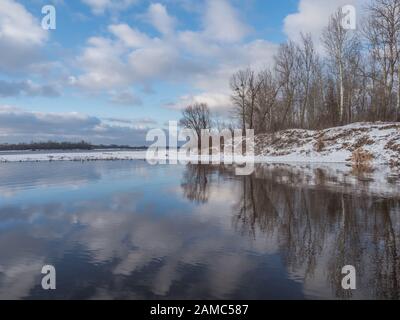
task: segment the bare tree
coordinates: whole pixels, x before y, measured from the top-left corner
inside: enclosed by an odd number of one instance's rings
[[[377,85],[381,88],[382,96],[380,100],[380,110],[377,110],[378,114],[382,119],[387,120],[390,109],[394,104],[393,99],[395,95],[395,85],[397,77],[397,85],[396,104],[395,111],[399,113],[400,107],[400,87],[399,80],[400,48],[400,0],[375,0],[367,7],[368,17],[366,26],[363,31],[366,37],[368,46],[371,53],[372,71],[368,74],[372,79],[375,86]]]
[[[277,106],[278,95],[280,90],[281,86],[274,75],[270,70],[265,70],[260,72],[258,76],[260,78],[259,82],[261,86],[256,98],[256,114],[255,133],[263,133],[266,131],[273,131],[275,126],[274,114]]]
[[[239,119],[241,123],[243,134],[246,130],[246,125],[247,103],[247,93],[250,75],[250,70],[248,69],[246,70],[241,70],[237,72],[231,77],[230,86],[233,92],[231,98],[234,105],[234,113]]]
[[[202,130],[207,129],[211,129],[212,123],[210,110],[207,104],[203,103],[196,103],[185,108],[182,112],[182,117],[180,121],[180,125],[186,128],[193,130],[196,133],[198,144],[199,151],[201,148],[201,140]]]
[[[325,47],[326,51],[330,58],[330,64],[337,78],[339,90],[339,101],[338,105],[339,117],[341,123],[345,123],[345,97],[346,91],[345,82],[349,72],[348,67],[353,55],[359,47],[359,41],[356,33],[352,30],[348,30],[343,27],[342,23],[344,16],[340,8],[331,16],[330,21],[323,33],[322,40]]]
[[[248,117],[249,129],[254,129],[255,117],[256,100],[259,93],[261,89],[262,85],[264,79],[261,77],[257,77],[254,71],[251,70],[249,73],[249,78],[247,94],[248,112]]]
[[[299,60],[297,54],[298,52],[295,44],[293,41],[289,41],[281,45],[277,54],[275,57],[276,69],[278,80],[282,88],[282,96],[284,108],[279,127],[287,127],[295,125],[293,120],[296,112],[294,107],[296,91],[298,90],[298,74]]]
[[[256,108],[256,100],[261,88],[263,78],[258,77],[254,71],[248,68],[249,69],[241,70],[239,71],[232,76],[230,85],[233,92],[231,98],[234,104],[235,108],[235,113],[237,117],[241,120],[242,126],[242,130],[245,132],[246,129],[254,129],[255,118]]]
[[[301,34],[302,43],[298,48],[299,68],[300,96],[301,103],[300,110],[300,127],[303,128],[305,127],[305,118],[311,99],[312,87],[315,83],[315,79],[317,75],[319,59],[316,53],[311,35],[311,34],[305,35]]]
[[[322,129],[330,126],[358,121],[377,120],[400,120],[400,0],[371,0],[367,7],[363,35],[357,30],[349,30],[343,27],[344,14],[340,8],[331,16],[322,36],[322,42],[326,51],[326,58],[320,57],[314,46],[311,34],[300,34],[300,42],[287,41],[281,45],[275,57],[275,66],[270,70],[264,70],[257,73],[248,68],[237,72],[232,76],[230,83],[235,116],[240,120],[242,129],[255,129],[256,133],[261,133],[296,127],[315,129]]]

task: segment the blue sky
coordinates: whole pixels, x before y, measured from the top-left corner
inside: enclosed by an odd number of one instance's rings
[[[277,46],[288,38],[296,40],[300,31],[313,33],[317,40],[329,14],[342,4],[353,4],[358,1],[298,0],[153,0],[0,0],[0,142],[12,142],[38,140],[76,140],[82,138],[97,143],[143,144],[146,131],[150,128],[162,127],[170,120],[178,120],[183,107],[194,102],[206,102],[215,113],[225,115],[230,106],[229,91],[229,78],[232,73],[243,67],[263,68],[271,65]],[[56,8],[57,30],[41,29],[42,7],[51,3]]]

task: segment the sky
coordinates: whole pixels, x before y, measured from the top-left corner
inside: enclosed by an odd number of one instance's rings
[[[155,0],[0,0],[0,143],[9,143],[52,140],[74,141],[84,139],[92,143],[144,145],[146,133],[153,128],[166,128],[169,121],[178,121],[183,107],[195,102],[206,102],[215,114],[226,117],[231,106],[229,79],[236,70],[249,67],[259,69],[271,66],[279,44],[289,39],[298,41],[300,32],[311,32],[318,48],[321,33],[331,15],[338,7],[349,4],[361,7],[361,0]],[[42,29],[42,8],[46,5],[53,5],[56,10],[56,30]]]

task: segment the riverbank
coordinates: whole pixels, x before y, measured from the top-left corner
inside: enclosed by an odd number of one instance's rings
[[[382,165],[384,164],[396,166],[400,166],[400,123],[367,123],[356,123],[345,126],[326,129],[318,131],[295,129],[282,131],[277,133],[260,135],[255,138],[255,144],[256,162],[294,162],[327,163],[352,163],[364,160],[368,162],[372,165]]]
[[[294,129],[282,131],[277,133],[259,135],[255,137],[255,150],[254,163],[339,163],[367,165],[389,165],[393,167],[400,167],[400,123],[356,123],[350,125],[318,131]],[[51,161],[93,161],[100,160],[104,161],[123,160],[150,160],[146,151],[114,150],[96,150],[84,152],[43,151],[37,152],[0,152],[0,162],[28,162]],[[150,157],[152,159],[175,158],[166,151],[160,151],[158,155]],[[234,157],[238,161],[253,161],[253,157]],[[195,157],[190,157],[182,160],[193,161]],[[225,161],[222,156],[221,162]],[[202,161],[208,158],[203,157]]]

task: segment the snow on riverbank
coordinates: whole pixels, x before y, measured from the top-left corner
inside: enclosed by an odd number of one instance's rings
[[[53,161],[89,161],[102,160],[106,161],[117,160],[137,160],[146,159],[146,151],[104,151],[102,152],[98,151],[76,152],[42,152],[38,153],[28,152],[24,152],[9,154],[0,154],[0,162],[30,162]]]
[[[318,131],[293,129],[279,132],[275,134],[267,134],[257,136],[255,149],[256,157],[256,162],[299,162],[322,163],[350,163],[353,152],[358,149],[362,149],[372,155],[372,164],[400,164],[400,123],[355,123],[355,124]]]
[[[293,162],[304,163],[350,163],[353,152],[360,149],[369,153],[372,157],[371,164],[376,165],[388,164],[400,165],[400,123],[357,123],[349,125],[318,131],[294,129],[282,131],[277,133],[260,135],[255,138],[255,163],[262,163],[289,163]],[[22,162],[55,161],[134,160],[145,160],[147,151],[127,151],[119,150],[84,152],[43,152],[39,153],[27,152],[0,153],[0,162]],[[241,157],[234,159],[251,161],[252,157]],[[194,160],[193,156],[183,160]],[[160,156],[165,156],[165,152],[160,152]]]

